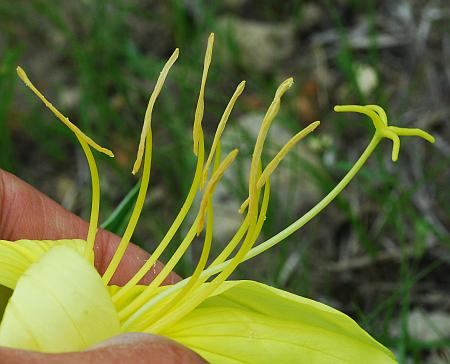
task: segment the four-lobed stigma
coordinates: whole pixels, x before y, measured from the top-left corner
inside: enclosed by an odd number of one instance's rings
[[[378,105],[367,105],[363,106],[357,105],[338,105],[333,108],[337,112],[353,112],[365,114],[370,117],[376,130],[375,136],[380,139],[385,138],[391,139],[393,143],[392,154],[392,159],[395,163],[398,159],[400,147],[400,136],[418,136],[432,143],[436,142],[435,141],[434,137],[428,133],[418,128],[404,128],[388,125],[388,119],[386,113],[383,108]]]

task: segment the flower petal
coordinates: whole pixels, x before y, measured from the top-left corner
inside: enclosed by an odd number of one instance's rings
[[[374,339],[345,314],[318,302],[304,298],[252,281],[226,282],[214,296],[209,298],[197,308],[174,325],[161,333],[191,348],[210,361],[216,363],[297,363],[301,357],[309,363],[336,363],[340,362],[371,363],[394,363],[395,359],[392,353]]]
[[[52,247],[59,245],[69,246],[83,254],[86,243],[85,241],[77,239],[65,239],[63,240],[22,240],[14,241],[0,240],[0,284],[13,289],[15,288],[17,282],[24,272],[45,253]]]
[[[55,246],[28,268],[19,280],[6,308],[3,319],[0,325],[0,345],[31,350],[47,352],[60,352],[81,350],[103,340],[119,334],[120,330],[118,318],[108,292],[95,268],[78,252],[67,246]]]

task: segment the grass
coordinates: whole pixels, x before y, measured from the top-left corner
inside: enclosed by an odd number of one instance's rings
[[[12,98],[16,82],[13,71],[15,63],[16,63],[19,55],[19,50],[16,48],[11,48],[6,51],[1,63],[0,64],[0,144],[4,147],[4,151],[2,151],[0,158],[0,164],[3,168],[11,170],[13,169],[14,162],[12,159],[12,151],[13,149],[10,130],[10,126],[7,121],[7,115],[8,111],[11,106]]]
[[[0,167],[14,172],[56,198],[55,187],[66,172],[81,186],[73,209],[86,218],[89,208],[86,186],[78,150],[66,141],[67,132],[21,87],[17,87],[13,69],[19,63],[26,67],[37,84],[94,139],[118,152],[117,161],[100,158],[104,195],[103,216],[107,217],[137,181],[128,173],[133,160],[147,97],[165,60],[175,46],[181,47],[181,57],[156,105],[154,126],[156,143],[151,195],[134,240],[151,250],[154,242],[161,239],[187,193],[193,169],[191,126],[201,73],[204,47],[208,32],[215,29],[219,40],[207,85],[205,123],[208,146],[223,109],[236,84],[244,77],[248,82],[247,91],[234,112],[231,122],[248,113],[261,113],[269,103],[278,82],[288,75],[285,67],[275,66],[271,72],[250,71],[240,62],[241,52],[233,35],[220,28],[218,20],[223,15],[239,16],[243,10],[232,10],[200,1],[192,10],[181,1],[171,0],[165,5],[147,5],[140,2],[96,1],[65,5],[55,1],[36,0],[31,2],[3,2],[0,6],[0,141],[2,148]],[[447,338],[430,343],[411,338],[408,326],[410,310],[421,305],[414,292],[424,281],[434,283],[439,267],[447,265],[449,237],[445,230],[435,224],[436,218],[424,214],[414,201],[419,193],[432,204],[431,197],[435,191],[442,204],[437,212],[445,222],[450,215],[445,193],[438,192],[446,175],[449,157],[424,147],[416,140],[404,141],[399,161],[395,167],[388,160],[386,142],[354,182],[327,211],[301,231],[254,263],[242,266],[235,277],[248,277],[279,285],[293,292],[330,302],[352,315],[370,332],[395,350],[400,362],[421,362],[430,352],[450,347]],[[331,114],[332,103],[378,103],[390,110],[401,125],[403,115],[425,94],[423,73],[411,74],[400,64],[398,80],[388,80],[395,51],[384,50],[377,42],[378,28],[375,1],[364,7],[354,2],[339,6],[329,1],[319,7],[325,20],[309,31],[298,36],[305,48],[315,32],[332,32],[338,36],[333,47],[326,48],[327,64],[337,81],[329,91],[328,103],[318,105],[317,112],[323,122],[320,132],[333,138],[328,149],[320,149],[314,162],[295,154],[283,162],[282,170],[290,176],[285,194],[273,194],[267,222],[262,233],[265,238],[273,235],[302,212],[290,204],[299,186],[293,176],[303,173],[322,195],[329,191],[350,166],[368,139],[370,126],[360,118]],[[277,2],[268,1],[249,16],[265,22],[290,20],[300,26],[303,20],[304,2],[293,1],[278,9]],[[287,96],[277,122],[291,134],[312,120],[303,120],[295,103],[302,91],[301,80]],[[224,179],[229,192],[238,202],[246,198],[245,157],[251,153],[244,145],[235,179]],[[370,45],[364,52],[351,47],[351,31],[358,16],[367,18]],[[371,65],[380,81],[369,94],[363,94],[356,69],[361,64]],[[119,233],[134,195],[128,194],[119,210],[105,224]],[[311,54],[295,50],[295,60],[285,66],[303,75],[310,69],[301,60],[313,59]],[[180,263],[178,272],[184,276],[192,271],[198,250],[194,248]],[[370,284],[382,286],[387,283],[390,288],[364,295],[363,286]],[[399,80],[412,86],[405,95],[394,91]],[[367,263],[360,268],[351,268],[352,259],[367,257]],[[234,56],[229,63],[220,58],[220,49],[229,51]],[[333,268],[347,260],[350,266],[337,275]],[[398,321],[401,328],[399,337],[392,337],[390,329]],[[382,265],[383,252],[394,252],[392,260]],[[30,160],[25,152],[30,148],[38,153]],[[279,147],[275,141],[269,148],[274,153]],[[244,141],[250,137],[241,129]],[[436,282],[437,291],[445,287]],[[35,163],[43,167],[36,170]]]

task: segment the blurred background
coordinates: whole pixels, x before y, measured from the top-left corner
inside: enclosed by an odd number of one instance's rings
[[[139,180],[130,174],[136,151],[147,100],[162,66],[176,46],[182,52],[158,100],[153,118],[154,150],[150,194],[133,240],[148,250],[154,249],[175,217],[190,187],[195,161],[192,151],[192,124],[207,37],[213,30],[216,35],[214,54],[206,89],[205,128],[208,147],[223,110],[238,83],[245,78],[247,87],[236,106],[224,136],[224,150],[239,147],[242,152],[216,192],[216,232],[213,251],[220,251],[242,220],[236,210],[247,195],[247,172],[252,149],[260,121],[279,83],[291,75],[296,81],[283,100],[282,108],[269,135],[264,161],[268,162],[290,136],[316,119],[323,122],[317,131],[299,144],[280,166],[273,178],[270,209],[261,239],[267,239],[308,210],[340,180],[368,143],[374,128],[364,116],[332,112],[334,104],[378,104],[385,107],[392,123],[404,127],[421,127],[436,136],[435,146],[416,138],[403,138],[398,163],[390,161],[391,143],[385,140],[348,188],[322,214],[277,247],[241,267],[233,277],[255,279],[328,304],[349,314],[379,340],[394,350],[401,363],[447,363],[450,359],[450,188],[450,106],[450,5],[448,1],[270,1],[234,0],[215,1],[175,0],[166,1],[118,0],[102,1],[0,0],[0,167],[12,172],[86,219],[90,209],[90,179],[84,156],[75,139],[19,81],[14,70],[20,63],[40,90],[93,139],[115,151],[115,160],[96,154],[100,170],[102,191],[101,218],[110,230],[121,233],[134,198],[133,188]],[[179,275],[191,274],[202,246],[198,239],[177,267]],[[164,261],[187,230],[186,224],[177,235]],[[124,199],[122,206],[109,220],[111,213]]]

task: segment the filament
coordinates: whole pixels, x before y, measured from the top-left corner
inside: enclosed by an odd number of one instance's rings
[[[102,147],[86,135],[66,117],[51,103],[45,97],[33,84],[28,77],[26,73],[21,67],[17,67],[17,72],[19,77],[25,84],[50,110],[55,116],[75,134],[82,148],[88,163],[91,177],[91,202],[91,209],[89,226],[86,241],[85,257],[93,263],[94,261],[94,254],[93,249],[98,225],[100,197],[100,184],[97,166],[90,147],[91,147],[111,157],[115,156],[110,150]]]
[[[264,170],[262,174],[257,183],[257,188],[261,188],[265,184],[269,177],[277,167],[281,161],[294,146],[301,140],[314,130],[320,125],[320,121],[316,121],[305,128],[290,139],[281,149]]]
[[[202,77],[200,90],[195,113],[194,123],[193,130],[194,149],[194,154],[197,155],[199,142],[198,138],[199,132],[203,118],[204,110],[204,95],[206,82],[209,68],[211,63],[214,40],[214,35],[215,34],[211,33],[208,39],[207,48],[205,55],[204,61],[204,65]]]
[[[228,104],[222,116],[217,128],[213,141],[212,146],[205,165],[202,177],[201,186],[203,187],[207,177],[209,167],[212,160],[214,154],[220,142],[221,137],[234,106],[238,98],[242,93],[245,87],[245,81],[242,81],[237,87]]]
[[[144,168],[140,186],[136,202],[128,224],[124,234],[119,244],[115,253],[102,277],[103,283],[108,284],[117,268],[125,252],[136,226],[144,204],[149,184],[151,167],[152,147],[152,143],[151,120],[153,108],[156,100],[163,86],[170,69],[178,57],[179,52],[177,48],[162,69],[154,89],[150,97],[144,119],[143,129],[141,135],[141,140],[136,161],[132,173],[136,173],[139,168],[142,152],[141,144],[145,139]]]

